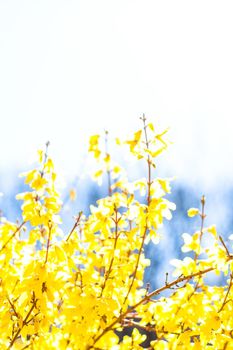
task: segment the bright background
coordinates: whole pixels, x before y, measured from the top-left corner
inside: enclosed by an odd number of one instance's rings
[[[84,150],[83,143],[91,133],[101,132],[105,128],[114,133],[124,133],[139,127],[138,117],[144,112],[153,121],[160,120],[171,128],[172,138],[175,142],[170,162],[174,174],[183,179],[197,181],[205,186],[211,186],[231,180],[233,167],[232,157],[233,143],[232,130],[233,102],[233,48],[232,44],[233,26],[233,1],[193,1],[119,0],[47,1],[0,0],[0,114],[1,118],[0,159],[2,168],[20,166],[50,139],[56,163],[68,173],[76,172]]]

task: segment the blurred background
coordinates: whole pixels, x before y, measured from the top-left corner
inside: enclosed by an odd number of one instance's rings
[[[198,221],[188,219],[186,214],[187,208],[199,206],[201,195],[206,194],[207,224],[216,223],[219,233],[227,238],[233,231],[232,203],[233,199],[233,139],[232,135],[233,125],[233,49],[232,44],[233,22],[233,1],[198,0],[194,1],[118,0],[66,0],[35,1],[0,0],[0,7],[0,180],[0,207],[4,215],[13,220],[20,216],[20,203],[15,206],[15,195],[25,189],[22,179],[18,179],[18,173],[30,169],[36,158],[36,150],[42,148],[48,139],[51,143],[50,151],[60,176],[59,184],[65,204],[63,208],[64,230],[72,225],[72,216],[82,209],[88,213],[89,204],[107,193],[104,183],[101,188],[91,181],[87,157],[88,139],[91,134],[102,133],[107,129],[110,139],[119,136],[124,137],[142,127],[138,118],[144,113],[151,122],[170,128],[169,137],[173,144],[159,164],[157,175],[169,177],[177,176],[169,198],[176,203],[177,209],[171,222],[165,224],[162,241],[159,246],[148,246],[147,253],[152,259],[152,268],[148,269],[147,276],[156,286],[159,276],[170,270],[169,259],[183,256],[180,252],[182,232],[191,233],[201,225]],[[69,196],[70,189],[75,189],[78,197],[71,203]],[[139,167],[131,176],[143,176],[144,168]],[[123,164],[130,172],[131,165],[122,157]]]

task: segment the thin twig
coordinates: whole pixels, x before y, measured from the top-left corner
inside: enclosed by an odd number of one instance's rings
[[[8,295],[7,298],[7,299],[10,305],[13,310],[14,313],[17,318],[19,318],[19,315],[16,310],[14,305],[11,301]]]
[[[219,310],[218,311],[219,314],[223,309],[227,303],[228,301],[227,302],[228,296],[229,294],[232,286],[233,276],[233,275],[231,272],[230,279],[227,291],[224,298],[223,302]]]
[[[48,156],[48,150],[50,143],[50,141],[47,141],[45,145],[46,146],[45,151],[43,163],[43,168],[41,172],[41,178],[45,177],[44,176],[45,166]]]
[[[219,235],[219,239],[223,246],[226,252],[228,257],[232,256],[231,255],[222,237],[220,236]]]
[[[32,304],[32,305],[24,319],[22,323],[22,326],[18,328],[18,329],[14,336],[10,342],[8,349],[9,350],[13,345],[17,339],[21,332],[24,326],[27,325],[28,322],[27,322],[32,312],[36,306],[37,299],[36,301],[35,297],[35,293],[33,291]]]
[[[148,325],[144,326],[136,322],[130,320],[128,323],[124,324],[123,323],[123,327],[135,327],[140,328],[146,331],[147,332],[155,332],[157,335],[157,333],[168,334],[179,335],[182,333],[174,332],[170,332],[163,330],[156,330],[156,327],[152,325]]]
[[[81,217],[83,213],[84,212],[80,211],[78,217],[77,217],[75,222],[69,234],[66,239],[66,242],[69,240],[72,234],[79,224]]]
[[[114,218],[115,226],[115,234],[114,241],[113,252],[109,266],[108,271],[106,273],[104,281],[101,292],[100,297],[102,297],[104,289],[105,289],[107,281],[108,280],[112,270],[113,262],[114,264],[115,255],[115,251],[117,246],[117,242],[119,237],[118,230],[118,223],[119,221],[117,208],[115,206],[115,220]]]
[[[211,267],[204,270],[201,270],[195,273],[185,276],[178,277],[178,278],[167,284],[153,291],[147,295],[138,302],[132,306],[128,308],[125,312],[120,314],[110,325],[103,330],[101,334],[100,334],[94,339],[94,343],[91,345],[87,346],[87,350],[91,349],[93,348],[95,343],[99,340],[108,332],[118,323],[121,323],[127,315],[133,311],[139,306],[149,301],[153,297],[168,289],[169,289],[177,284],[191,279],[208,273],[209,272],[213,271],[217,268],[213,267]]]
[[[52,228],[52,224],[50,221],[48,225],[49,230],[47,244],[46,250],[45,265],[47,262],[48,258],[48,254],[50,245],[51,235]]]
[[[201,243],[203,235],[204,223],[204,221],[206,216],[205,211],[205,198],[204,194],[201,198],[201,215],[200,213],[201,220],[200,237],[200,245]],[[198,255],[200,254],[196,253],[195,252],[194,261],[197,261]]]
[[[134,284],[139,264],[144,245],[145,240],[148,228],[147,221],[147,217],[146,219],[146,223],[143,234],[141,243],[138,254],[137,255],[137,259],[134,271],[132,275],[132,277],[131,282],[126,295],[124,299],[123,305],[125,304],[131,291]],[[148,155],[147,163],[148,169],[148,180],[147,185],[148,183],[147,203],[147,211],[148,213],[148,208],[150,204],[151,200],[151,165],[150,156]],[[146,119],[145,115],[143,113],[143,117],[141,119],[143,122],[143,126],[145,137],[145,141],[147,149],[149,149],[149,140],[148,142]]]
[[[111,173],[109,169],[107,169],[108,186],[108,195],[111,196],[112,194],[111,179]],[[106,158],[109,157],[108,146],[108,132],[109,131],[105,130],[105,152]]]
[[[26,222],[24,221],[23,221],[12,234],[9,238],[4,244],[0,250],[0,252],[2,252],[8,244],[15,236],[21,229]]]

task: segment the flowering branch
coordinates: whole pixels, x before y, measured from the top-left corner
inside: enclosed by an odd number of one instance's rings
[[[5,249],[8,244],[15,236],[21,229],[26,222],[24,221],[23,221],[12,234],[9,238],[4,244],[0,250],[1,253],[4,249]]]

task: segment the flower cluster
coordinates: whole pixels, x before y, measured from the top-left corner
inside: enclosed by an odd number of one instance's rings
[[[183,235],[184,241],[182,251],[190,254],[182,260],[173,260],[175,278],[171,281],[166,280],[159,289],[150,292],[143,283],[145,269],[150,263],[144,253],[144,246],[150,241],[159,244],[159,231],[165,219],[171,219],[171,212],[176,206],[164,197],[170,192],[170,179],[153,178],[153,170],[156,166],[156,159],[167,147],[166,134],[167,130],[160,132],[142,117],[142,129],[135,132],[131,139],[118,142],[147,167],[147,177],[131,182],[124,169],[113,161],[107,147],[108,135],[106,131],[105,147],[101,147],[101,139],[99,135],[95,135],[90,138],[89,151],[96,159],[98,167],[94,177],[99,180],[105,175],[108,181],[108,195],[90,207],[90,214],[86,217],[81,211],[77,216],[71,230],[67,233],[62,231],[60,227],[61,220],[59,215],[62,205],[56,186],[56,173],[47,149],[39,152],[39,167],[23,174],[30,190],[18,195],[17,199],[22,200],[22,222],[13,223],[1,217],[0,230],[0,331],[0,349],[28,349],[39,350],[64,349],[68,350],[111,349],[115,350],[142,349],[147,336],[146,331],[152,331],[155,336],[148,349],[233,349],[232,285],[233,281],[233,258],[221,236],[217,232],[215,226],[204,227],[205,214],[204,210],[205,198],[201,201],[201,209],[191,208],[188,213],[191,217],[196,215],[200,216],[200,230],[191,235],[187,233]],[[223,286],[210,286],[205,283],[205,275],[211,272],[226,274],[227,283]],[[212,247],[206,247],[203,238],[207,234],[212,240]],[[129,335],[124,335],[124,329],[130,327],[134,329]],[[139,201],[138,190],[143,196]],[[163,296],[166,289],[171,292]]]

